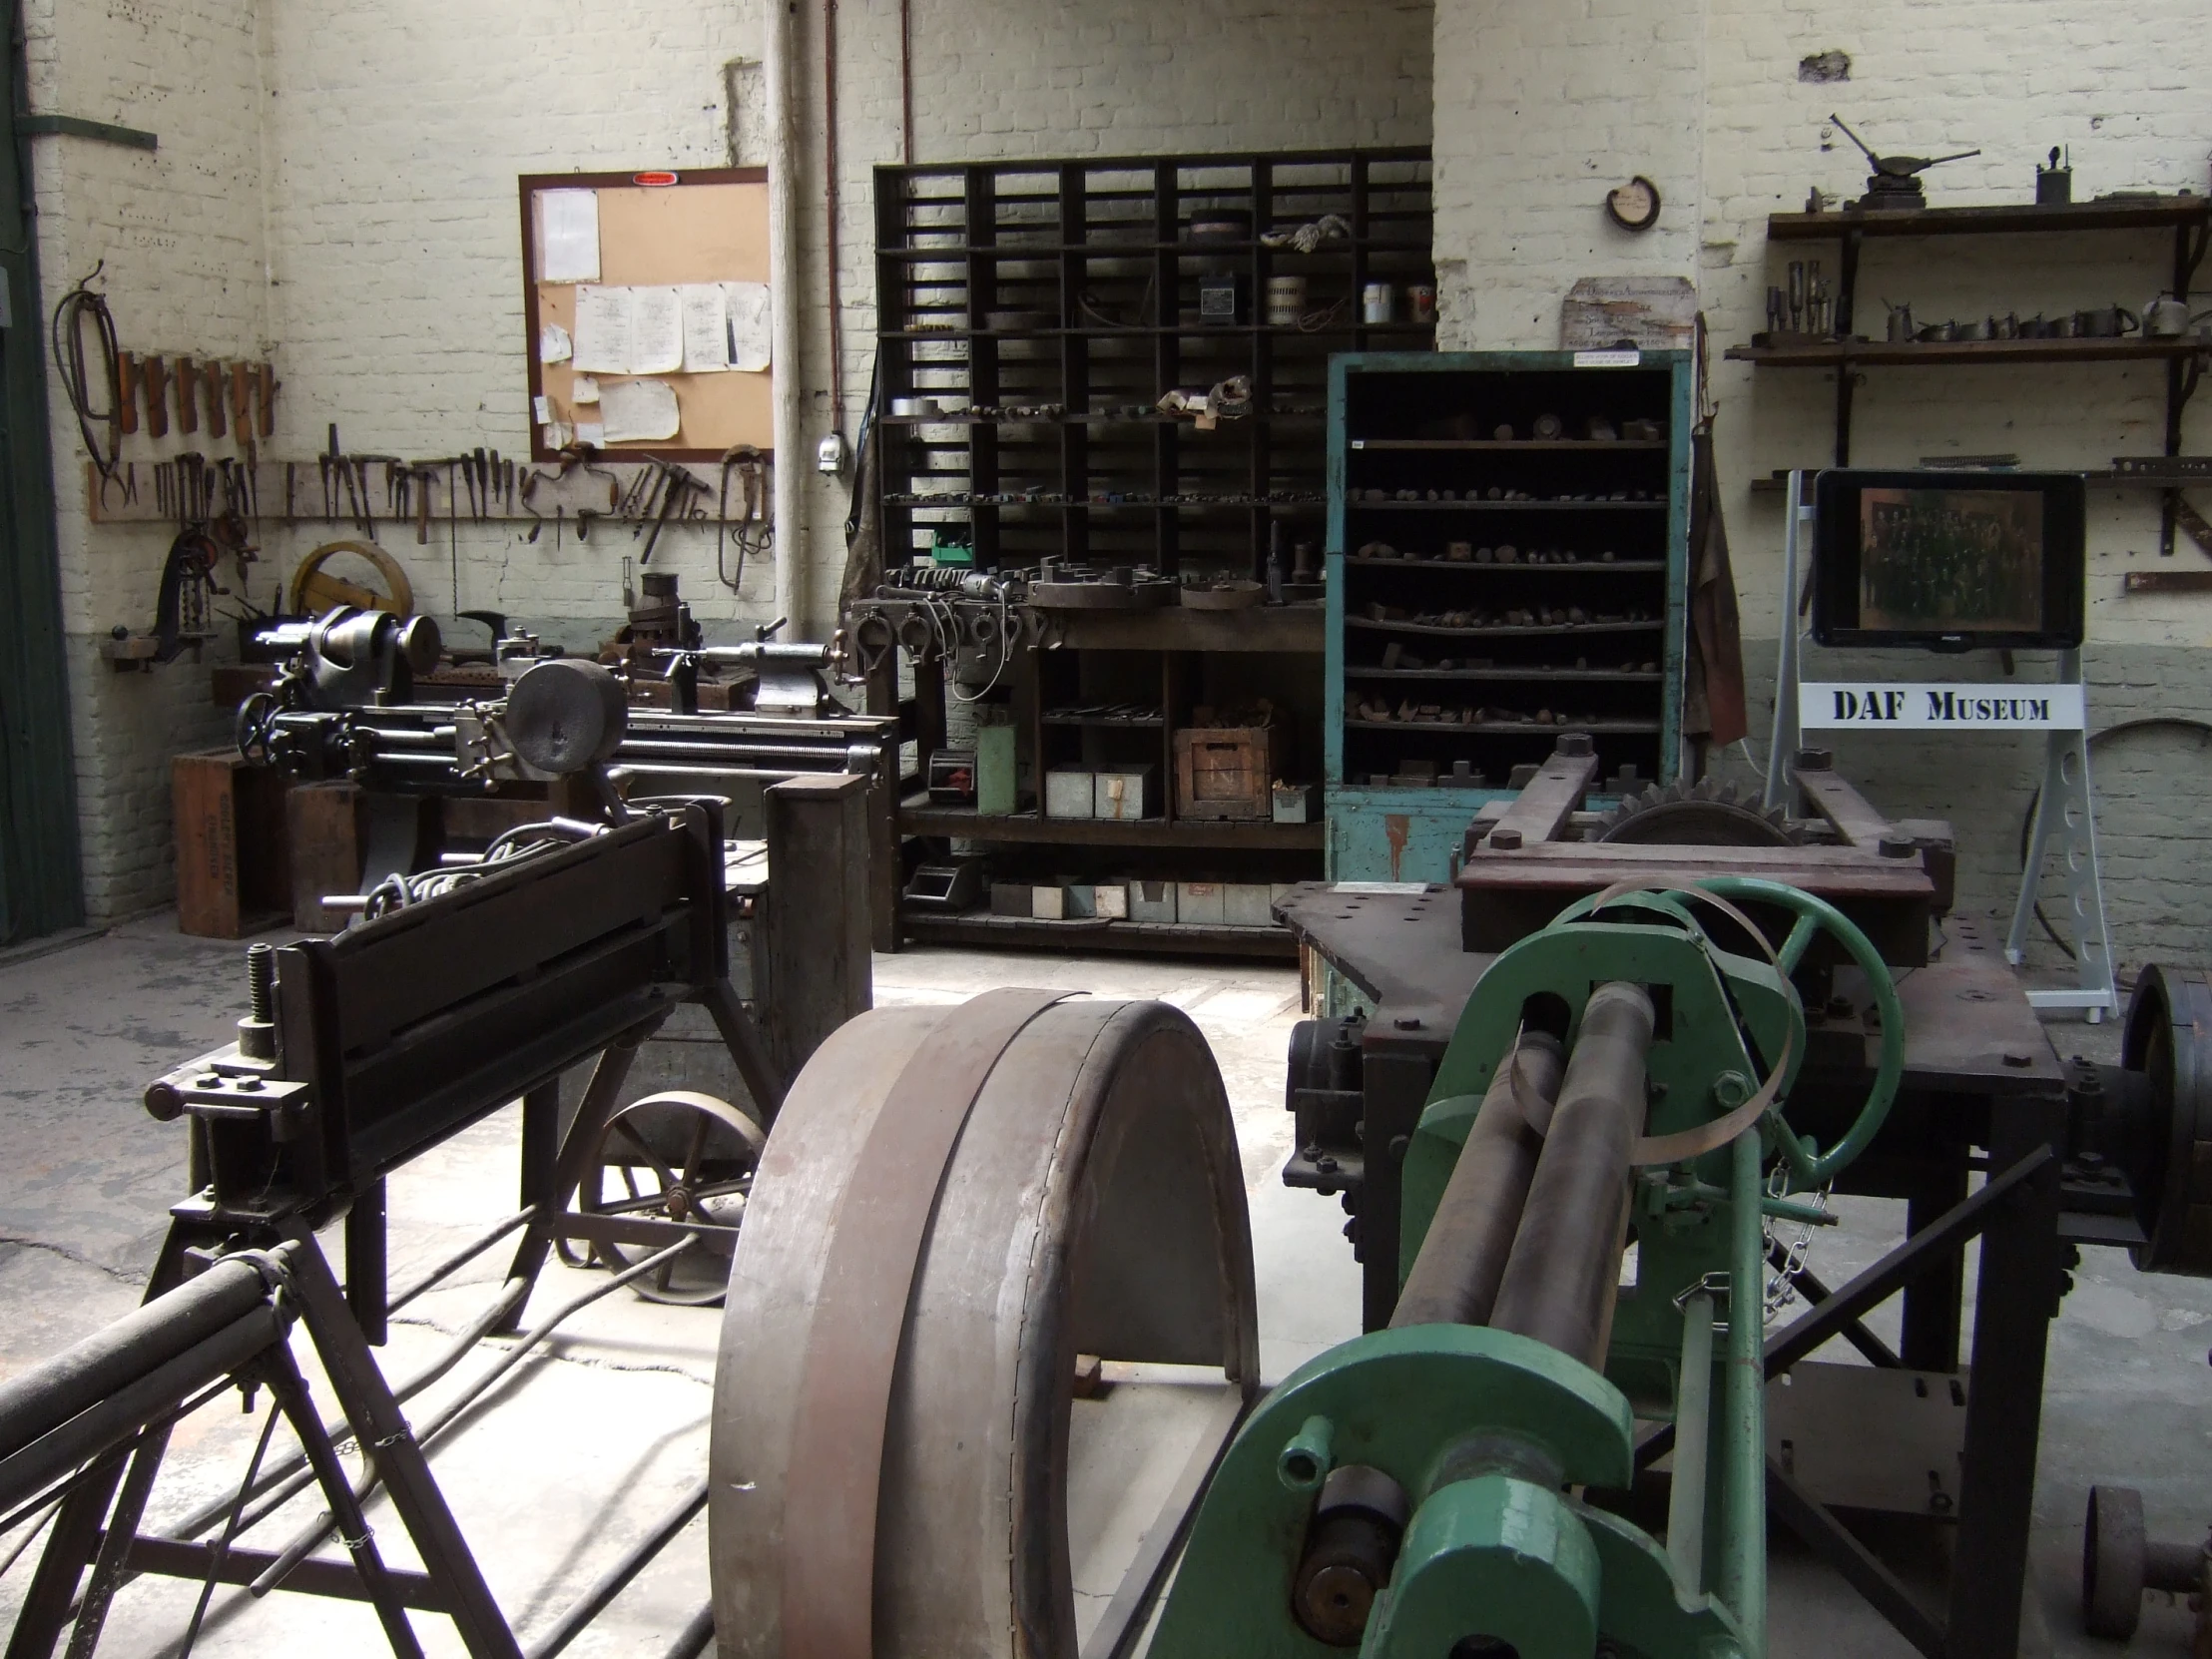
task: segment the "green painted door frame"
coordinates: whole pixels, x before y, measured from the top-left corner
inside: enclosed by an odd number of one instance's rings
[[[29,98],[21,0],[10,6],[9,97],[0,109],[7,165],[0,165],[0,278],[4,278],[7,326],[0,328],[0,945],[12,944],[80,923],[84,910],[58,558],[29,135],[21,127]]]

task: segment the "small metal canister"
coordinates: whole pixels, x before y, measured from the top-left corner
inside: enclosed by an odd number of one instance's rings
[[[1436,319],[1436,291],[1433,284],[1425,283],[1409,284],[1406,290],[1410,321],[1419,324],[1432,324]]]
[[[1390,283],[1378,281],[1366,284],[1362,293],[1362,311],[1363,321],[1370,324],[1388,323],[1394,320],[1394,293]]]
[[[1266,288],[1266,320],[1270,326],[1297,326],[1307,311],[1308,281],[1304,276],[1270,276]]]

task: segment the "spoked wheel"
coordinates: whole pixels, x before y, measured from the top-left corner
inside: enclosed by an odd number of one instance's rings
[[[684,1306],[712,1306],[724,1299],[738,1226],[748,1200],[767,1135],[754,1120],[719,1098],[690,1091],[668,1091],[645,1096],[611,1116],[588,1163],[575,1206],[583,1214],[682,1223],[704,1223],[725,1231],[707,1234],[702,1244],[634,1283],[635,1292],[650,1302]],[[618,1273],[655,1253],[662,1246],[598,1241],[590,1247],[593,1258]]]

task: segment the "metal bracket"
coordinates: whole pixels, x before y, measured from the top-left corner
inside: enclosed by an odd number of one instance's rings
[[[2073,934],[2078,990],[2027,990],[2026,997],[2031,1007],[2082,1010],[2094,1024],[2119,1007],[2101,890],[2085,730],[2053,730],[2047,734],[2045,769],[2005,953],[2014,966],[2021,964],[2037,900],[2037,890],[2046,855],[2058,852]],[[2079,683],[2081,672],[2078,651],[2061,654],[2061,678]]]
[[[71,136],[154,152],[158,149],[158,135],[147,131],[65,115],[25,114],[16,116],[15,125],[18,134],[33,136]]]

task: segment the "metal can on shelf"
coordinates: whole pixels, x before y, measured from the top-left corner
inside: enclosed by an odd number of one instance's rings
[[[1409,320],[1418,324],[1430,324],[1436,320],[1436,289],[1432,283],[1415,283],[1408,285],[1406,291],[1408,304]]]
[[[1362,294],[1362,311],[1363,321],[1371,324],[1391,322],[1394,318],[1394,291],[1388,282],[1376,281],[1365,284]]]
[[[1270,326],[1297,326],[1307,310],[1308,278],[1302,275],[1270,276],[1266,287],[1266,320]]]

